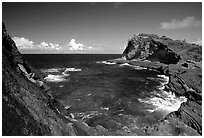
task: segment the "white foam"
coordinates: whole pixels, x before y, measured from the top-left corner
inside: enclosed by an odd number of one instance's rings
[[[67,68],[63,71],[65,72],[62,72],[62,76],[63,75],[66,77],[70,75],[71,74],[66,73],[69,72],[74,72],[81,71],[81,69],[71,68]]]
[[[65,80],[64,75],[55,75],[49,74],[46,78],[45,76],[46,81],[51,82],[59,82],[66,81],[66,78]]]
[[[62,71],[62,75],[64,75],[66,77],[70,75],[64,71],[63,73]]]
[[[113,65],[117,63],[106,61],[99,61],[95,63],[101,64],[102,62],[102,64]]]
[[[97,111],[89,111],[85,113],[79,113],[78,116],[83,118],[81,119],[84,120],[92,118],[95,116],[102,114],[103,113],[101,113]]]
[[[162,94],[158,94],[158,98],[157,96],[155,97],[144,99],[139,99],[139,101],[150,105],[153,105],[154,106],[153,110],[152,108],[147,109],[147,111],[152,112],[157,111],[155,110],[159,110],[166,111],[168,113],[175,111],[177,111],[179,108],[181,104],[182,103],[187,101],[187,98],[183,97],[185,96],[178,97],[174,96],[176,95],[171,93],[171,92],[162,91],[164,92]]]
[[[157,75],[158,77],[163,79],[160,85],[159,87],[158,85],[158,90],[153,92],[155,95],[154,96],[149,98],[139,99],[139,101],[144,103],[148,105],[152,105],[154,107],[152,110],[151,106],[149,109],[147,106],[147,111],[152,112],[153,112],[157,110],[161,110],[166,112],[167,113],[174,112],[172,111],[177,111],[182,103],[187,101],[187,98],[183,96],[179,97],[177,97],[174,93],[170,92],[164,91],[165,85],[168,84],[169,80],[169,77],[164,75]]]
[[[134,65],[131,65],[127,63],[123,63],[123,64],[118,65],[121,66],[129,66],[137,70],[142,70],[147,69],[147,68]]]
[[[62,88],[65,86],[63,85],[58,86],[61,88]]]
[[[101,107],[102,110],[109,110],[109,108],[107,107]]]
[[[143,70],[148,68],[137,66],[132,66],[134,69],[139,70]]]
[[[70,72],[81,71],[81,69],[71,68],[66,68],[64,72]]]
[[[120,66],[131,66],[131,65],[127,63],[123,63],[123,64],[118,65]]]
[[[50,73],[57,72],[61,69],[59,68],[51,68],[49,69],[43,69],[40,71],[45,72],[49,72]]]

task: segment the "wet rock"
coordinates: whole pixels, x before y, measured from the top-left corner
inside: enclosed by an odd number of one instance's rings
[[[158,71],[163,74],[169,76],[169,83],[165,86],[165,90],[174,93],[178,96],[184,96],[188,99],[187,102],[181,104],[181,107],[176,111],[169,114],[163,119],[151,125],[144,128],[146,135],[202,135],[202,54],[202,50],[201,46],[196,45],[185,42],[187,41],[173,40],[166,37],[160,37],[156,35],[140,34],[135,36],[129,41],[128,45],[123,53],[125,58],[119,58],[111,61],[118,64],[125,63],[142,67],[152,70]],[[169,57],[164,55],[169,54],[162,51],[168,51],[169,48],[173,56],[168,56],[172,58],[177,62],[173,62],[167,58]]]
[[[75,126],[73,122],[69,119],[65,118],[63,114],[57,112],[57,106],[54,105],[45,91],[27,78],[18,67],[18,64],[21,63],[24,67],[28,73],[35,73],[35,77],[34,79],[42,81],[45,83],[44,76],[41,72],[33,68],[28,62],[24,60],[22,56],[18,50],[14,42],[11,38],[7,32],[4,24],[3,23],[2,34],[2,135],[16,135],[20,136],[25,135],[48,135],[46,136],[53,135],[80,135],[80,128]],[[83,131],[83,135],[88,135],[88,133],[92,128],[87,129],[87,131]],[[97,131],[95,135],[99,135]]]

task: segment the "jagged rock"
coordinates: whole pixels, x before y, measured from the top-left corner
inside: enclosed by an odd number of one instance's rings
[[[17,136],[28,135],[38,135],[36,136],[45,135],[47,136],[52,135],[58,136],[69,135],[75,136],[78,135],[101,135],[103,132],[107,135],[112,135],[104,128],[94,128],[83,125],[83,122],[74,122],[70,119],[67,119],[64,114],[66,114],[65,110],[61,109],[63,106],[59,104],[53,104],[48,94],[41,88],[27,78],[18,67],[19,62],[28,71],[36,74],[34,79],[37,79],[45,83],[44,76],[41,72],[33,68],[28,62],[24,60],[21,54],[18,50],[14,42],[9,35],[6,30],[4,23],[3,22],[2,35],[2,135],[10,136],[13,135]],[[56,109],[59,108],[60,110]]]
[[[140,34],[136,36],[129,40],[128,45],[123,53],[126,58],[120,58],[112,60],[111,61],[119,64],[126,63],[133,65],[140,66],[149,69],[153,70],[158,71],[163,74],[169,76],[169,83],[165,87],[165,91],[170,91],[174,93],[178,96],[184,96],[188,99],[187,102],[181,104],[181,107],[176,111],[169,114],[163,119],[152,125],[144,128],[148,135],[202,135],[202,50],[201,46],[196,45],[188,43],[185,41],[175,40],[175,41],[166,37],[159,37],[156,35]],[[170,49],[170,53],[174,53],[172,57],[174,62],[167,57],[169,56],[163,56],[166,54],[164,49]],[[149,49],[152,47],[152,50]],[[154,54],[154,58],[152,58]]]
[[[167,120],[176,119],[185,124],[194,129],[201,135],[202,135],[202,107],[195,102],[191,100],[186,101],[188,102],[182,103],[182,104],[178,111],[173,112],[166,116],[166,118]]]
[[[9,55],[14,62],[15,63],[22,63],[24,62],[22,57],[16,46],[14,42],[6,31],[5,25],[3,22],[2,27],[2,42],[3,46],[2,44],[2,49],[5,54]]]
[[[91,127],[80,121],[75,121],[65,118],[64,114],[66,113],[63,107],[59,104],[53,104],[46,93],[25,77],[18,68],[18,63],[23,64],[25,68],[36,74],[36,79],[40,79],[41,81],[45,82],[43,74],[31,66],[28,62],[23,59],[14,42],[6,31],[5,25],[3,23],[2,30],[2,108],[2,135],[81,135],[93,135],[91,136],[100,135],[194,135],[192,136],[202,135],[202,68],[201,47],[184,42],[178,41],[174,41],[164,36],[160,37],[153,35],[142,34],[133,37],[130,41],[124,53],[127,60],[123,58],[111,61],[121,64],[122,63],[128,63],[133,65],[137,65],[158,71],[170,77],[170,81],[166,86],[166,90],[169,90],[173,92],[177,95],[182,95],[188,98],[187,102],[182,104],[178,111],[173,112],[167,115],[164,119],[160,120],[155,124],[134,130],[130,133],[122,132],[110,132],[104,127],[97,125],[95,127]],[[100,123],[107,123],[106,119],[105,121]],[[136,61],[129,59],[137,59]],[[116,124],[112,123],[113,127]],[[143,60],[150,60],[151,62]],[[180,56],[182,60],[178,62],[180,60]]]
[[[143,60],[158,61],[162,63],[169,64],[175,64],[180,60],[180,56],[175,53],[164,44],[159,41],[159,37],[155,35],[142,34],[138,34],[140,35],[135,36],[130,40],[129,41],[127,46],[123,53],[126,58],[126,59],[130,60],[135,59]]]
[[[59,116],[49,106],[49,100],[46,94],[38,87],[33,83],[28,80],[18,69],[17,63],[23,64],[26,68],[30,70],[31,68],[23,58],[17,48],[14,42],[6,31],[5,25],[3,23],[2,36],[3,39],[2,44],[2,89],[2,112],[2,135],[69,135],[69,130],[65,122],[63,122]],[[40,73],[39,72],[39,77],[42,77]]]

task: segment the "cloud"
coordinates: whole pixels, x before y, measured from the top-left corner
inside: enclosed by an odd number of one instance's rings
[[[59,44],[55,44],[51,43],[42,42],[38,45],[35,45],[38,47],[42,49],[51,50],[60,50],[61,48]]]
[[[13,39],[16,45],[19,49],[33,49],[48,50],[60,50],[61,48],[59,44],[55,44],[51,43],[42,42],[39,44],[34,44],[34,42],[29,40],[30,39],[27,39],[23,37],[19,38],[21,37],[13,37]]]
[[[23,37],[13,37],[13,39],[17,47],[21,49],[27,49],[35,47],[34,46],[34,45],[33,41],[30,41],[30,40]]]
[[[91,46],[89,46],[88,49],[93,49],[93,47]]]
[[[43,43],[42,41],[40,45],[44,47],[48,47],[48,43],[44,42]]]
[[[113,5],[114,8],[118,8],[122,7],[124,3],[120,2],[114,2]]]
[[[82,50],[80,51],[84,50],[84,45],[80,43],[76,43],[75,39],[71,39],[71,41],[69,43],[69,48],[71,51],[75,51]]]
[[[192,16],[189,16],[185,18],[181,21],[176,19],[174,19],[170,22],[162,22],[160,23],[161,27],[161,29],[170,30],[181,28],[196,27],[202,26],[202,22],[197,20]]]

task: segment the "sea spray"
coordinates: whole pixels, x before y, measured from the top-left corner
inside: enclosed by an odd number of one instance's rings
[[[158,90],[155,90],[154,93],[155,95],[152,97],[145,98],[143,99],[139,99],[139,101],[148,105],[152,105],[151,106],[147,107],[147,111],[151,112],[158,111],[164,111],[166,114],[171,112],[176,111],[178,110],[181,104],[182,103],[187,101],[187,98],[183,96],[178,97],[173,93],[170,91],[166,91],[164,90],[166,83],[167,85],[169,81],[169,77],[164,75],[156,75],[160,78],[158,79],[163,78],[162,82],[161,83],[159,87],[158,85]],[[152,107],[153,105],[153,109]]]
[[[47,75],[49,76],[45,77],[46,81],[51,82],[59,82],[66,81],[66,78],[65,80],[64,75],[55,75],[49,74]]]
[[[51,82],[59,82],[66,81],[66,77],[68,77],[70,75],[69,72],[76,72],[81,71],[81,69],[71,68],[51,68],[49,69],[42,69],[41,71],[45,73],[51,73],[53,74],[48,74],[46,78],[45,76],[46,81]]]
[[[98,61],[95,63],[100,64],[113,65],[117,63],[114,62],[104,61]]]

